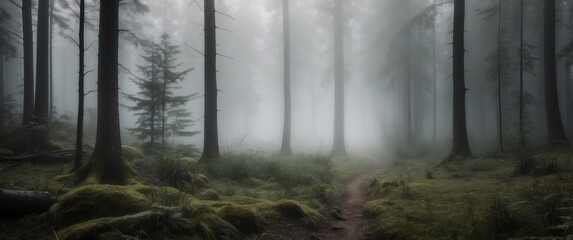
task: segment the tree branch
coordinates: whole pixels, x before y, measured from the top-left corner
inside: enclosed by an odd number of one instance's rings
[[[205,56],[205,54],[199,51],[191,46],[185,42],[185,45],[190,48],[192,49],[203,56]]]

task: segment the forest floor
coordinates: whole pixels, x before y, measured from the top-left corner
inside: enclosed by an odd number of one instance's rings
[[[304,228],[288,225],[284,228],[279,228],[271,229],[273,239],[284,240],[309,239],[314,240],[359,240],[372,239],[372,230],[368,221],[363,217],[362,210],[369,197],[367,183],[378,175],[382,170],[382,165],[378,162],[372,162],[370,170],[361,173],[345,183],[344,190],[345,188],[344,196],[338,205],[328,211],[326,225],[328,226],[317,230],[311,230]]]

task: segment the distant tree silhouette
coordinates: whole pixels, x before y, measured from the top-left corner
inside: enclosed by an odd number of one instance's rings
[[[334,15],[333,19],[334,25],[334,71],[335,95],[334,103],[335,101],[334,118],[334,123],[333,146],[331,153],[333,155],[346,155],[345,139],[344,134],[344,59],[344,51],[343,46],[344,30],[343,0],[334,0]]]
[[[291,72],[290,63],[291,59],[290,46],[290,17],[289,0],[283,0],[283,43],[284,65],[284,90],[284,111],[283,134],[282,143],[280,153],[286,155],[292,154],[291,141],[291,130],[292,118],[291,111],[292,113],[291,92]]]

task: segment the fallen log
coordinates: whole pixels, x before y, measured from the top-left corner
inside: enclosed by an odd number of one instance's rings
[[[0,161],[11,162],[18,162],[22,161],[43,164],[47,164],[72,161],[75,156],[75,150],[58,150],[60,151],[55,151],[37,154],[28,155],[12,157],[0,156]],[[83,155],[88,154],[84,150]]]
[[[44,191],[24,190],[14,190],[0,189],[0,215],[7,216],[22,216],[27,215],[33,213],[39,213],[47,211],[56,201],[56,197],[53,196],[49,193]]]

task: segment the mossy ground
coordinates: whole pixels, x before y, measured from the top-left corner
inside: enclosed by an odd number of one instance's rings
[[[514,237],[539,236],[562,236],[573,233],[545,230],[556,223],[547,222],[545,216],[552,210],[545,208],[543,198],[553,193],[559,193],[562,200],[570,199],[573,193],[573,155],[569,152],[559,152],[542,154],[535,156],[540,162],[540,166],[549,160],[560,167],[560,173],[540,174],[514,175],[514,172],[520,161],[518,155],[495,159],[472,159],[465,161],[452,163],[444,168],[433,169],[437,161],[419,159],[396,161],[387,165],[379,176],[370,182],[370,190],[373,199],[365,205],[363,211],[365,216],[371,219],[376,227],[375,239],[506,239]]]
[[[319,228],[324,220],[321,211],[341,197],[342,192],[340,184],[368,167],[366,163],[344,160],[331,160],[318,156],[300,156],[291,158],[251,156],[230,156],[228,161],[237,161],[230,169],[219,168],[220,173],[204,172],[193,168],[192,159],[182,158],[184,162],[159,160],[158,164],[168,164],[159,170],[154,162],[142,167],[130,162],[135,169],[140,170],[148,185],[135,184],[126,186],[117,186],[94,184],[86,184],[76,187],[63,189],[57,203],[47,213],[14,220],[0,221],[0,239],[52,239],[56,235],[61,239],[117,239],[122,238],[157,239],[240,239],[247,237],[263,239],[273,239],[273,231],[286,225],[309,229]],[[8,167],[6,171],[0,171],[0,186],[6,188],[42,189],[57,195],[67,179],[66,174],[71,168],[71,163],[60,165],[34,165],[30,164],[14,165],[0,163],[0,169]],[[232,176],[243,176],[239,180],[220,176],[228,173]],[[268,175],[264,170],[273,169],[275,175]],[[173,181],[173,173],[183,181]]]

